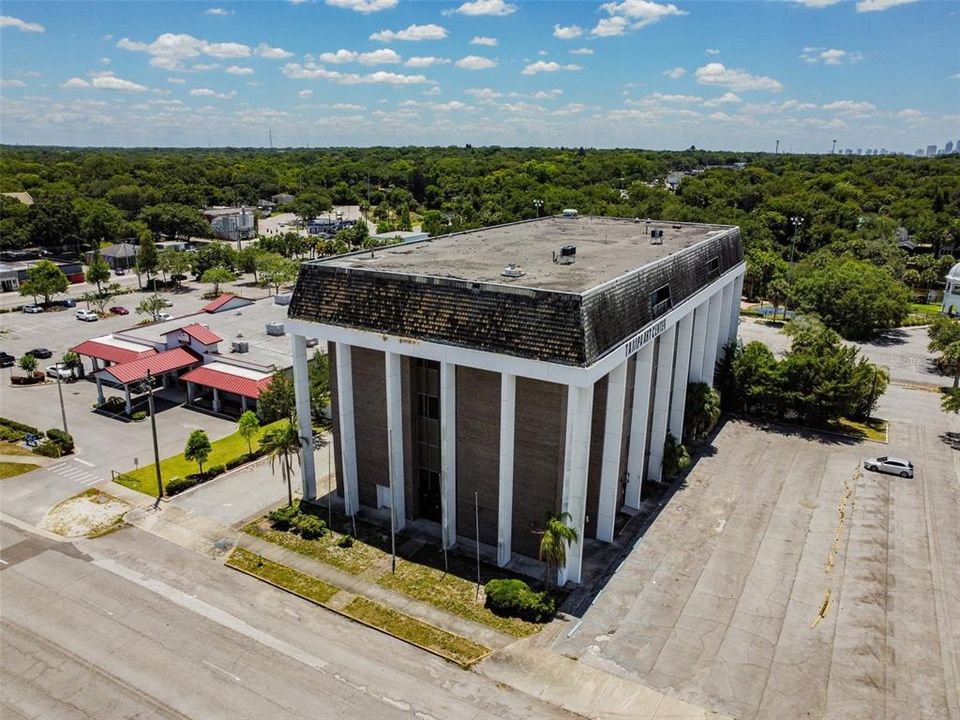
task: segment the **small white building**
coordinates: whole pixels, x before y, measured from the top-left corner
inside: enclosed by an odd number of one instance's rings
[[[942,306],[942,312],[955,315],[960,313],[960,263],[956,263],[950,270],[946,277],[946,281]]]

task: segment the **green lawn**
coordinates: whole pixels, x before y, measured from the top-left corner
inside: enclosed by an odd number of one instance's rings
[[[16,443],[5,441],[0,441],[0,455],[31,456],[35,455],[32,451]]]
[[[38,465],[29,463],[4,462],[0,462],[0,480],[10,478],[29,472],[38,468]]]
[[[207,468],[217,465],[222,465],[247,453],[248,449],[246,440],[237,432],[224,438],[212,442],[212,452],[203,467]],[[136,470],[129,471],[118,477],[115,481],[134,490],[151,495],[156,493],[155,463],[151,463]],[[174,477],[184,477],[199,472],[197,463],[186,460],[182,453],[160,461],[161,473],[164,486]],[[259,439],[264,433],[287,420],[281,420],[261,427],[259,433],[252,441],[252,446],[255,450],[259,444]]]
[[[326,604],[340,589],[296,570],[263,558],[256,554],[242,548],[235,548],[226,562],[227,566],[235,568],[268,581],[282,588],[289,590],[320,604]]]
[[[942,306],[939,304],[928,304],[910,303],[910,312],[915,313],[919,313],[931,315],[940,315]]]
[[[872,441],[886,443],[888,422],[886,420],[874,418],[867,423],[863,423],[845,418],[842,418],[838,421],[836,431],[863,439],[867,439]]]

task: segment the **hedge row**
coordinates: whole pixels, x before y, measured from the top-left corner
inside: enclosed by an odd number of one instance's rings
[[[494,579],[487,582],[485,586],[486,596],[486,606],[496,614],[512,617],[516,617],[533,622],[541,623],[549,621],[554,615],[556,611],[556,604],[554,599],[548,592],[538,592],[531,589],[524,581],[517,579]]]
[[[206,482],[230,470],[259,458],[265,453],[259,449],[251,453],[247,453],[229,460],[225,463],[212,466],[203,473],[197,473],[182,477],[175,477],[167,482],[165,492],[167,496],[172,496],[201,483]]]
[[[0,425],[25,434],[33,434],[37,435],[41,434],[38,428],[31,426],[12,420],[6,418],[0,417]]]

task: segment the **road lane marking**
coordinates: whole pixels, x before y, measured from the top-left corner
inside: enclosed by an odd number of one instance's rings
[[[204,658],[203,664],[221,673],[230,679],[239,684],[241,681],[239,677],[231,673],[227,670],[205,659]]]
[[[84,465],[91,468],[96,467],[96,465],[90,462],[84,460],[80,458],[74,458],[74,461]]]

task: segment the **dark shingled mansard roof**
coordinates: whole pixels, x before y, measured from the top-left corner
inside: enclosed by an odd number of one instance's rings
[[[650,243],[649,224],[606,218],[582,218],[572,221],[545,219],[474,231],[302,264],[289,311],[291,318],[570,365],[589,366],[655,319],[650,297],[657,289],[669,284],[672,306],[677,305],[744,260],[738,227],[654,222],[653,227],[665,228],[663,245]],[[554,265],[550,253],[571,241],[577,246],[577,261],[572,266]],[[515,280],[499,276],[499,271],[517,257],[528,274]],[[572,232],[558,232],[560,222],[578,223]],[[457,257],[465,258],[458,269]],[[508,237],[510,244],[497,243]]]

